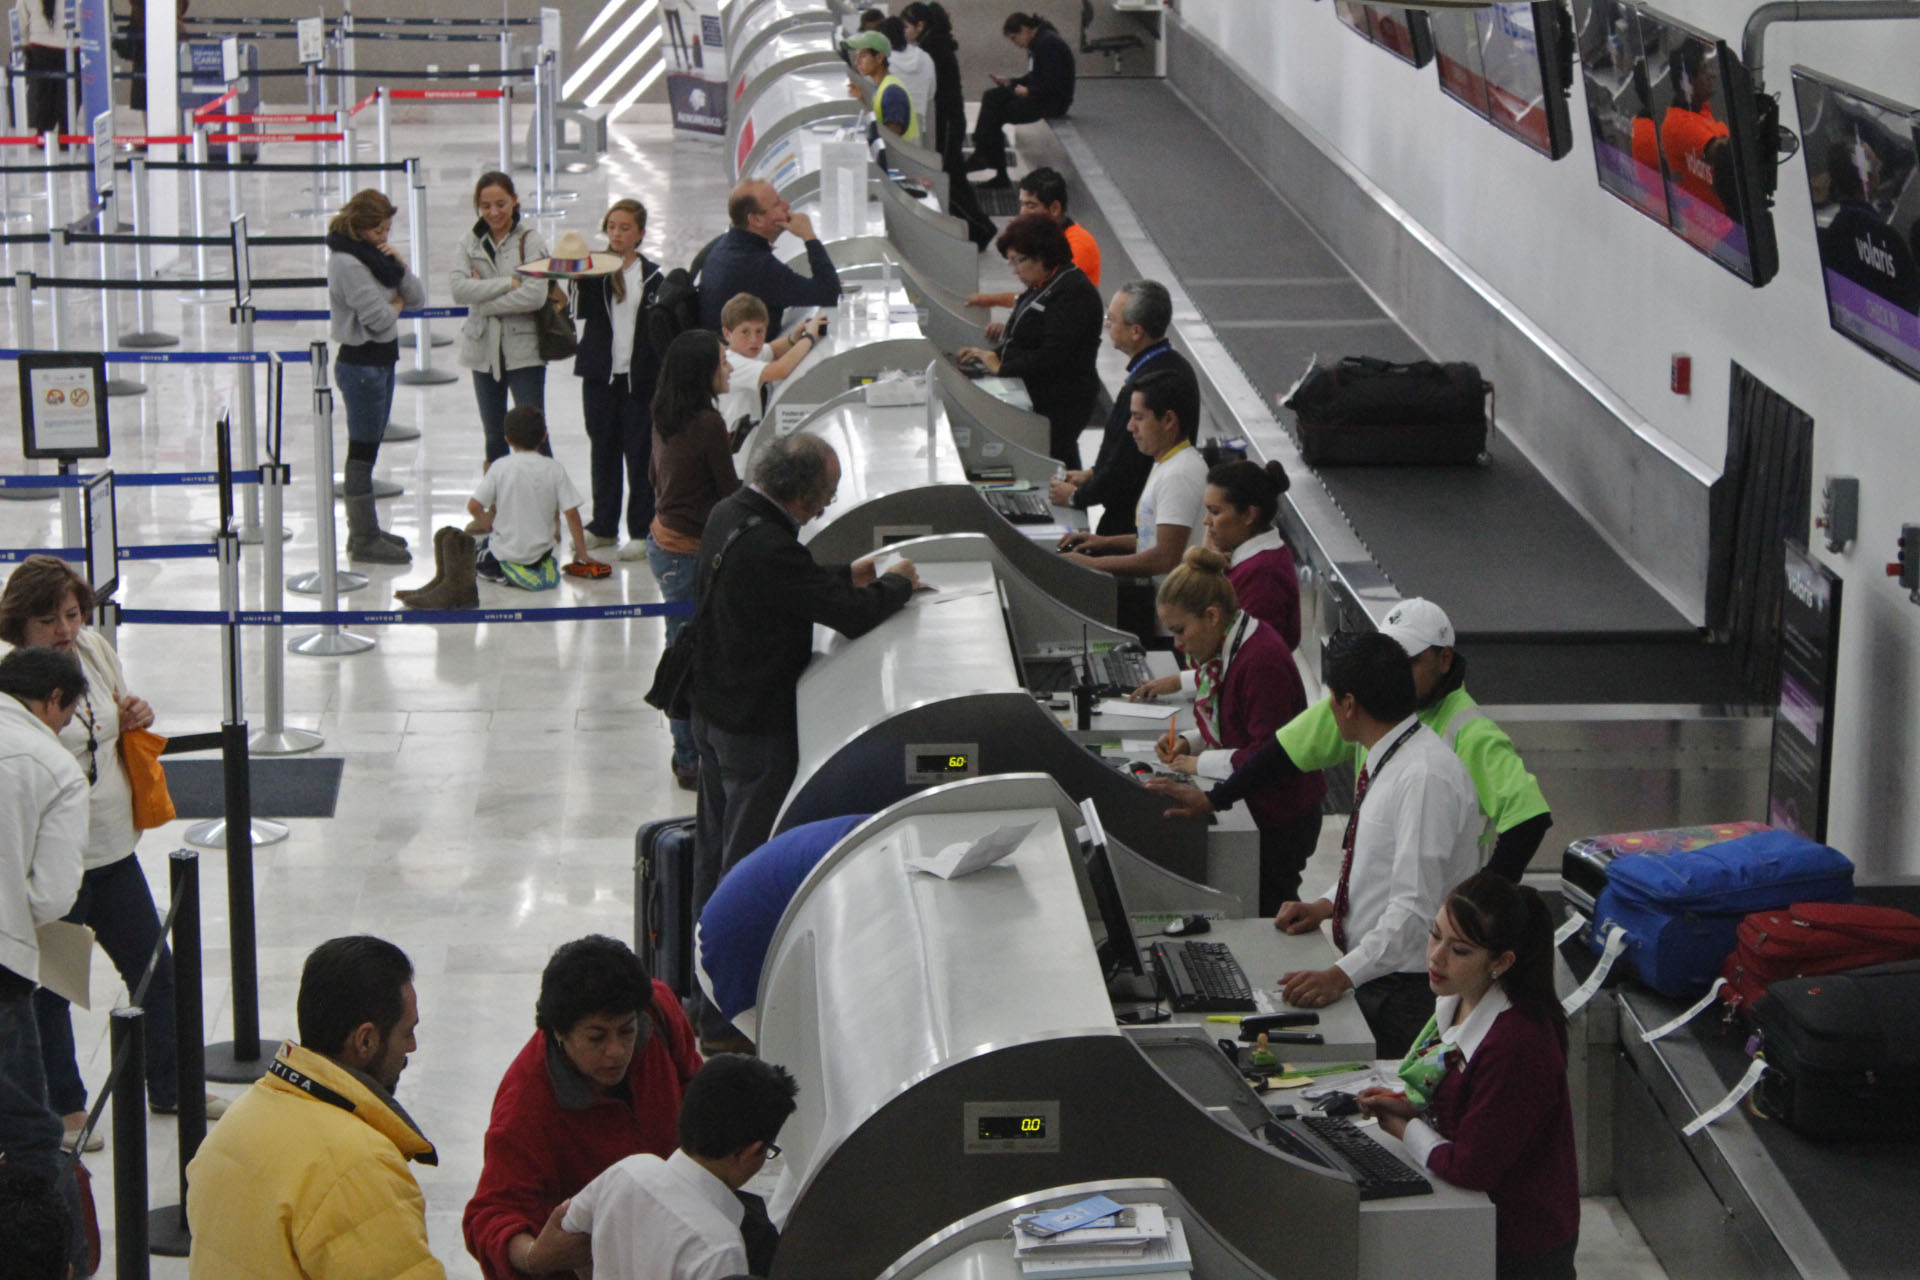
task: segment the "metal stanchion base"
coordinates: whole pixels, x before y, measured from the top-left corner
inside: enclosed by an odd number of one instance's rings
[[[432,336],[431,346],[436,349],[453,345],[453,339],[435,332]],[[403,333],[398,340],[401,347],[410,349],[417,345],[412,333]]]
[[[155,331],[151,332],[138,331],[118,335],[116,341],[121,347],[139,349],[145,349],[178,346],[180,339],[178,335]]]
[[[234,1042],[221,1042],[207,1045],[205,1049],[205,1080],[212,1083],[249,1084],[262,1078],[278,1053],[282,1041],[263,1037],[259,1042],[259,1057],[247,1059],[236,1058]]]
[[[149,389],[146,384],[134,380],[109,376],[106,382],[107,393],[110,397],[121,396],[137,395],[146,393]]]
[[[324,738],[318,733],[300,729],[289,728],[273,735],[262,730],[249,738],[249,751],[251,755],[292,755],[314,750],[324,744]]]
[[[191,1239],[183,1207],[177,1204],[149,1209],[147,1234],[149,1254],[160,1257],[183,1258],[189,1256]]]
[[[240,542],[244,545],[260,545],[264,540],[263,536],[264,530],[256,529],[254,530],[244,530],[239,534]],[[291,529],[283,527],[281,531],[281,541],[286,542],[291,540],[293,536]]]
[[[392,481],[376,477],[372,481],[372,494],[377,499],[391,498],[403,494],[404,490],[400,485]],[[333,488],[333,495],[336,500],[344,497],[344,480],[337,478]]]
[[[407,385],[430,385],[451,383],[458,380],[458,375],[446,370],[429,368],[424,370],[403,370],[396,375],[396,382]]]
[[[31,501],[49,499],[57,496],[57,490],[21,489],[8,487],[0,489],[0,500],[15,501]]]
[[[389,421],[382,438],[384,443],[394,443],[418,440],[422,436],[419,428],[411,424]]]
[[[187,830],[184,837],[187,843],[202,847],[224,847],[227,841],[227,821],[223,818],[195,824]],[[255,846],[282,842],[288,838],[290,830],[285,824],[262,818],[251,819],[252,842]]]
[[[374,648],[376,643],[373,638],[341,630],[316,632],[289,641],[288,648],[292,652],[308,656],[345,656],[359,653]]]
[[[323,579],[320,571],[288,579],[286,589],[297,594],[316,596],[323,594]],[[364,575],[352,571],[334,570],[335,591],[341,595],[364,588],[370,580]]]

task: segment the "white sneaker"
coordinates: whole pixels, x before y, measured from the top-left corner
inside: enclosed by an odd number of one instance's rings
[[[633,539],[622,545],[617,554],[617,558],[623,561],[646,561],[648,556],[646,539]]]
[[[618,544],[619,540],[617,536],[600,535],[587,530],[585,537],[586,546],[590,549],[595,549],[614,546]]]

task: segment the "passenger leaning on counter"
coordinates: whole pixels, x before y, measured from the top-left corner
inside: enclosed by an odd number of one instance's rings
[[[1427,943],[1427,981],[1436,999],[1433,1015],[1397,1069],[1404,1089],[1370,1088],[1357,1094],[1362,1110],[1403,1143],[1426,1170],[1456,1186],[1488,1193],[1496,1209],[1496,1280],[1573,1280],[1580,1211],[1578,1177],[1566,1061],[1567,1027],[1554,986],[1552,920],[1540,894],[1483,871],[1455,887],[1436,916]]]
[[[1444,612],[1429,601],[1417,598],[1401,602],[1386,616],[1381,632],[1395,638],[1412,658],[1420,719],[1454,750],[1473,780],[1480,810],[1495,836],[1487,868],[1517,883],[1552,823],[1548,804],[1507,734],[1482,712],[1464,686],[1467,661],[1453,649],[1454,629]],[[1340,736],[1327,700],[1322,700],[1280,730],[1273,745],[1257,754],[1228,781],[1203,794],[1191,788],[1180,788],[1175,814],[1195,817],[1230,807],[1253,788],[1297,771],[1322,769],[1350,760],[1358,764],[1354,751]]]
[[[1210,548],[1192,546],[1160,586],[1156,602],[1160,621],[1189,661],[1197,737],[1162,739],[1155,744],[1162,763],[1179,772],[1214,779],[1229,777],[1236,763],[1253,754],[1279,726],[1306,709],[1306,692],[1288,647],[1272,627],[1240,606],[1224,555]],[[1319,774],[1298,774],[1247,797],[1259,834],[1259,911],[1270,916],[1299,896],[1301,871],[1319,840],[1325,784]]]
[[[1118,575],[1161,576],[1179,564],[1189,546],[1199,546],[1204,538],[1206,462],[1191,441],[1191,424],[1198,419],[1198,386],[1170,372],[1154,372],[1134,382],[1129,430],[1139,451],[1154,460],[1135,509],[1135,532],[1111,535],[1077,532],[1066,535],[1058,547],[1071,562]]]

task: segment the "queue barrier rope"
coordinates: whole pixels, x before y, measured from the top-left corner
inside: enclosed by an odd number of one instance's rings
[[[430,90],[394,90],[387,90],[387,96],[393,100],[472,100],[497,99],[507,96],[507,91],[500,89],[452,89]]]
[[[180,625],[233,625],[267,627],[304,626],[359,626],[405,624],[466,624],[540,622],[692,616],[696,604],[690,601],[623,604],[492,609],[365,611],[329,610],[235,610],[169,610],[121,609],[121,624]]]
[[[355,16],[353,26],[451,27],[455,26],[508,27],[538,26],[541,19],[529,17],[504,17],[498,18],[478,16],[431,17]],[[300,19],[268,16],[250,17],[246,16],[186,15],[178,19],[182,25],[267,26],[295,26]],[[329,29],[340,26],[338,19],[322,18]]]
[[[323,309],[254,309],[255,322],[290,322],[330,319],[330,311]],[[431,319],[464,318],[469,314],[468,308],[463,306],[441,306],[405,310],[398,314],[400,319]]]
[[[535,73],[533,68],[442,69],[437,71],[383,70],[377,72],[340,68],[317,68],[314,73],[320,76],[337,78],[424,79],[531,79]],[[290,68],[264,68],[249,72],[250,77],[279,77],[306,76],[307,67]]]
[[[113,289],[131,291],[155,291],[172,292],[187,288],[197,288],[209,290],[229,290],[235,288],[236,281],[229,279],[197,281],[185,280],[94,279],[41,276],[35,275],[33,279],[36,287],[63,288],[79,288],[92,290]],[[327,277],[290,277],[286,278],[254,278],[250,282],[252,289],[327,288]]]
[[[215,484],[219,482],[219,471],[197,471],[191,472],[137,473],[114,472],[115,487],[155,487]],[[95,477],[91,474],[70,473],[43,475],[0,475],[0,488],[28,489],[81,488]],[[261,483],[261,469],[233,472],[232,482],[237,485]]]
[[[217,558],[218,550],[217,544],[210,540],[205,542],[118,547],[117,559],[121,561],[201,558]],[[15,564],[33,555],[50,555],[70,562],[84,562],[86,555],[85,547],[25,547],[21,548],[0,548],[0,564]]]

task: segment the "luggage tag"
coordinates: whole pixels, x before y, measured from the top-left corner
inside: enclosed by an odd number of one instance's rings
[[[1625,949],[1627,942],[1626,930],[1615,924],[1608,930],[1602,952],[1594,968],[1585,981],[1563,1001],[1563,1013],[1570,1017],[1583,1008],[1603,986],[1614,964]]]

